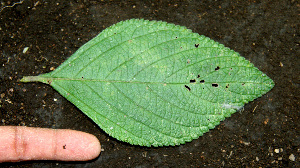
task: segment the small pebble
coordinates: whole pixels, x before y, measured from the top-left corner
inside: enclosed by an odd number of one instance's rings
[[[28,51],[29,47],[25,47],[23,50],[23,54],[24,54]]]
[[[279,149],[275,149],[274,151],[275,153],[279,153],[280,152]]]
[[[283,67],[283,63],[281,61],[279,65],[281,67]]]
[[[295,161],[295,157],[292,153],[289,157],[289,158],[291,161]]]

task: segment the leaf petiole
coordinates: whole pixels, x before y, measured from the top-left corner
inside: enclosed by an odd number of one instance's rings
[[[22,82],[26,83],[29,82],[40,82],[48,84],[50,84],[52,80],[50,78],[46,78],[41,76],[25,76],[19,81]]]

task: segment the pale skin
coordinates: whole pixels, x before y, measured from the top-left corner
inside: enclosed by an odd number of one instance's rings
[[[16,162],[28,160],[48,160],[71,161],[84,161],[93,159],[99,156],[101,150],[101,146],[99,140],[93,135],[86,133],[78,131],[65,129],[56,129],[38,128],[19,126],[0,126],[0,162]]]

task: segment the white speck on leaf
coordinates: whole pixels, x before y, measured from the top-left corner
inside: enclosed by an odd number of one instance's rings
[[[234,109],[238,110],[242,109],[243,106],[238,106],[225,103],[224,104],[223,103],[221,107],[227,109]]]

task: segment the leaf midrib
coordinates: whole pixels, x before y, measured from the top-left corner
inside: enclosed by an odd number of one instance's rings
[[[65,78],[49,77],[35,76],[31,76],[33,77],[37,77],[34,81],[50,84],[50,86],[53,81],[80,81],[93,82],[97,82],[116,83],[126,83],[145,84],[153,84],[172,85],[184,85],[189,84],[193,85],[198,84],[202,84],[204,83],[199,83],[181,82],[152,82],[134,81],[115,80],[110,80],[92,79],[73,78]],[[259,84],[263,84],[259,82],[245,82],[229,81],[225,81],[223,82],[216,82],[219,83],[246,83]],[[209,83],[207,84],[217,83],[215,82],[205,82],[206,84]],[[33,82],[33,80],[30,81]],[[29,77],[31,77],[30,75]]]

